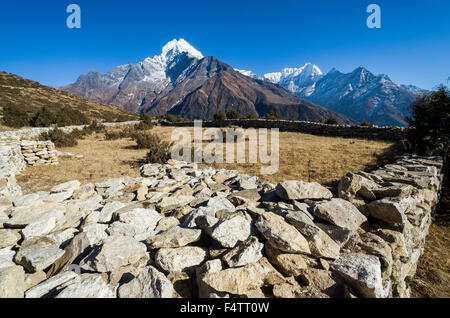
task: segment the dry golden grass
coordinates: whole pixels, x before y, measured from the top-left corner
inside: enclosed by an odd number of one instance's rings
[[[424,253],[419,262],[416,275],[411,282],[412,292],[412,297],[419,298],[450,298],[450,252],[449,248],[450,244],[450,220],[448,215],[438,215],[437,219],[431,226],[430,232],[426,240]]]
[[[275,175],[261,176],[260,171],[261,164],[212,164],[216,168],[235,169],[242,173],[260,176],[273,183],[290,179],[295,180],[316,181],[323,184],[330,184],[337,181],[348,172],[363,170],[375,165],[378,157],[390,147],[390,143],[385,142],[315,136],[297,133],[281,132],[280,137],[280,165],[279,170]],[[145,157],[146,150],[134,149],[135,142],[129,139],[106,141],[103,134],[96,134],[79,141],[76,147],[57,150],[85,156],[83,159],[72,159],[59,158],[60,164],[56,166],[38,166],[29,168],[16,178],[26,193],[47,190],[57,184],[76,179],[83,183],[87,183],[107,178],[127,175],[132,176],[138,176],[139,161]],[[165,139],[169,140],[174,127],[154,127],[153,132]],[[193,137],[193,127],[189,129]]]

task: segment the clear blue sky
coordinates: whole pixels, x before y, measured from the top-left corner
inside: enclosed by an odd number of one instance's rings
[[[237,68],[248,69],[260,74],[302,65],[306,62],[317,64],[325,73],[334,67],[346,73],[362,65],[377,74],[385,73],[398,83],[413,84],[428,89],[445,82],[450,75],[450,0],[369,0],[304,0],[200,0],[140,1],[48,0],[34,1],[16,0],[12,1],[0,1],[0,70],[9,72],[53,86],[60,86],[74,82],[78,76],[92,70],[107,72],[117,65],[142,61],[145,57],[160,54],[161,47],[171,39],[183,37],[205,55],[212,55]],[[82,11],[82,30],[71,30],[66,27],[66,7],[72,3],[80,4]],[[366,6],[372,3],[380,4],[382,11],[382,28],[377,30],[368,29],[366,25]]]

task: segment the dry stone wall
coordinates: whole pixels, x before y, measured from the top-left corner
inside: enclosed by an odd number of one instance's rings
[[[322,297],[409,297],[408,279],[414,274],[432,218],[433,210],[439,198],[442,158],[400,157],[397,162],[371,172],[348,173],[341,181],[337,190],[316,184],[299,181],[287,181],[274,185],[255,177],[231,171],[208,168],[200,169],[194,164],[171,161],[165,165],[144,165],[139,178],[123,177],[82,185],[76,180],[55,186],[49,191],[19,196],[0,209],[0,297],[19,297],[36,298],[45,297],[74,298],[95,297],[116,298],[225,297]]]
[[[44,127],[35,127],[31,128],[7,131],[0,133],[1,136],[6,137],[10,137],[24,139],[31,139],[37,137],[44,132],[47,132],[54,128]],[[106,123],[101,123],[107,127],[113,127],[127,125],[133,125],[139,123],[139,121],[127,121],[129,122]],[[87,125],[80,125],[78,126],[72,126],[60,127],[61,130],[67,133],[69,133],[76,129],[82,129]]]
[[[54,165],[58,164],[58,160],[56,151],[54,143],[50,141],[33,141],[23,140],[20,144],[22,154],[27,165],[31,166],[36,165],[42,165],[47,164]]]
[[[203,127],[216,127],[223,128],[233,126],[238,126],[244,128],[278,128],[282,131],[297,132],[323,136],[366,139],[392,141],[399,141],[405,139],[408,128],[396,127],[373,127],[359,126],[337,125],[331,125],[313,122],[278,120],[266,120],[262,119],[254,120],[249,120],[242,119],[238,120],[225,120],[209,122],[203,122]],[[176,123],[162,122],[162,125],[185,127],[193,126],[193,122],[184,122]]]

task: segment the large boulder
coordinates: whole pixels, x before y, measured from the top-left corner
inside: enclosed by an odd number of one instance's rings
[[[378,257],[359,253],[354,253],[350,254],[342,254],[340,258],[334,261],[331,265],[332,270],[344,278],[347,282],[350,285],[354,288],[363,296],[369,298],[383,298],[384,296],[381,271],[381,265]]]
[[[256,222],[256,226],[263,236],[275,247],[282,251],[289,253],[298,253],[311,254],[308,242],[295,227],[285,222],[284,218],[273,213],[265,213],[260,216]]]
[[[0,229],[0,249],[7,247],[13,246],[21,239],[21,235],[17,231],[9,229]]]
[[[29,272],[35,272],[47,269],[49,267],[56,262],[65,254],[64,250],[60,249],[58,245],[50,240],[45,240],[32,244],[21,247],[15,257],[15,262],[20,265],[21,265]]]
[[[87,275],[84,278],[82,274],[78,280],[70,284],[61,291],[55,298],[77,298],[81,299],[90,298],[116,298],[115,292],[114,288],[113,288],[106,283],[102,275]]]
[[[352,230],[358,229],[363,222],[367,221],[367,218],[351,203],[345,200],[335,198],[329,201],[325,201],[318,204],[314,207],[314,216],[318,218],[340,227]]]
[[[367,205],[371,216],[392,225],[402,225],[405,223],[406,217],[405,213],[415,208],[416,204],[415,200],[409,197],[410,198],[386,198],[372,202]]]
[[[209,271],[204,275],[200,276],[201,284],[218,293],[224,293],[241,296],[246,296],[255,290],[259,290],[264,284],[264,279],[265,275],[264,268],[258,264],[250,264],[243,267],[232,268],[216,271]]]
[[[24,298],[24,286],[25,274],[24,269],[20,266],[10,266],[12,267],[0,268],[0,298]]]
[[[162,233],[152,237],[148,238],[146,242],[147,246],[151,249],[166,248],[171,248],[182,247],[187,245],[191,243],[197,242],[201,237],[202,231],[198,229],[185,228],[180,226],[175,226],[170,228],[166,231]]]
[[[155,258],[155,262],[159,268],[169,273],[174,272],[190,272],[207,260],[208,256],[208,249],[200,247],[184,246],[186,247],[174,248],[162,248],[156,253]]]
[[[256,263],[263,256],[261,252],[264,246],[262,243],[260,243],[256,237],[250,237],[248,240],[240,244],[230,251],[226,253],[223,257],[224,262],[230,267],[235,267],[244,266],[252,263]]]
[[[104,273],[102,272],[111,272],[119,270],[122,267],[139,263],[143,259],[149,259],[149,258],[145,244],[139,242],[131,237],[125,236],[110,236],[103,240],[101,244],[96,246],[90,254],[80,262],[81,268],[87,271]]]
[[[311,252],[314,256],[327,258],[334,259],[338,258],[340,253],[340,246],[335,242],[322,230],[317,226],[314,223],[306,213],[299,211],[287,213],[286,218],[290,224],[292,224],[308,241]]]
[[[226,248],[233,248],[239,243],[247,240],[251,234],[251,222],[247,219],[239,214],[228,219],[219,220],[214,224],[205,231],[216,241]]]
[[[55,295],[58,287],[67,283],[79,277],[75,272],[67,271],[60,274],[54,276],[27,290],[25,294],[25,298],[41,298],[50,297]]]
[[[314,259],[302,254],[285,253],[273,247],[272,247],[270,243],[265,243],[265,254],[268,260],[281,272],[286,275],[291,276],[298,276],[301,272],[301,270],[313,266],[317,266],[318,262]]]
[[[326,188],[315,182],[311,183],[300,181],[286,181],[279,183],[276,187],[276,194],[283,200],[304,200],[309,199],[313,200],[330,199],[332,198],[332,193]]]
[[[173,292],[173,288],[172,284],[166,276],[155,268],[151,266],[148,266],[136,277],[129,282],[119,287],[118,292],[118,296],[121,298],[172,298]]]

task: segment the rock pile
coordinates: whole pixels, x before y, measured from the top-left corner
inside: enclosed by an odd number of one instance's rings
[[[55,145],[50,141],[37,141],[23,140],[20,144],[22,154],[27,165],[31,166],[38,164],[38,165],[47,164],[55,165],[58,164],[58,160],[56,152]]]
[[[0,206],[8,206],[16,196],[20,196],[22,192],[20,187],[17,185],[15,176],[28,166],[44,164],[58,164],[57,155],[54,144],[50,141],[38,141],[22,140],[18,137],[10,136],[6,132],[0,134]]]
[[[0,297],[56,297],[63,298],[104,297],[108,298],[231,297],[408,297],[407,279],[414,275],[416,263],[421,253],[440,187],[442,159],[437,158],[403,157],[394,165],[389,165],[371,173],[348,174],[341,181],[337,192],[315,183],[289,181],[274,185],[236,171],[200,169],[194,164],[171,162],[165,165],[148,165],[141,167],[139,178],[121,177],[84,185],[75,180],[55,186],[51,191],[18,196],[11,205],[0,209]]]

